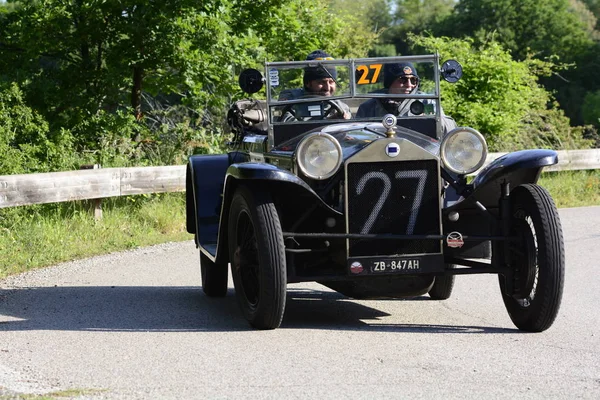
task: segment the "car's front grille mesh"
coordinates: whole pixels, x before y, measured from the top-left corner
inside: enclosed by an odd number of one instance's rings
[[[437,160],[422,160],[420,161],[408,161],[365,163],[350,163],[347,167],[347,185],[348,199],[349,233],[356,234],[384,234],[413,235],[440,234],[440,218],[439,214],[440,200]],[[350,240],[349,256],[363,256],[438,253],[440,249],[440,240],[374,240]]]

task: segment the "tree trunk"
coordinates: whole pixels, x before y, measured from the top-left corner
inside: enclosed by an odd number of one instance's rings
[[[131,97],[132,106],[136,120],[140,121],[143,117],[141,105],[142,84],[143,80],[143,69],[140,65],[133,66],[133,76],[132,99]]]

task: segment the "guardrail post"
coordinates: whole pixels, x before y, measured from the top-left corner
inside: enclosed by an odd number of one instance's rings
[[[102,201],[101,197],[96,199],[91,199],[91,203],[93,211],[94,219],[97,220],[101,220],[102,218]],[[98,164],[95,164],[91,165],[84,165],[80,166],[81,171],[82,170],[89,169],[100,169],[102,165]]]

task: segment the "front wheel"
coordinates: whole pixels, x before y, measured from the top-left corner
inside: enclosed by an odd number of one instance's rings
[[[428,293],[431,299],[436,300],[445,300],[449,299],[452,293],[455,280],[455,275],[449,275],[447,276],[436,276],[433,285]],[[450,269],[455,268],[455,265],[451,264],[446,267]]]
[[[519,240],[509,243],[509,260],[514,272],[511,284],[513,293],[507,293],[507,277],[499,276],[502,295],[504,303],[512,321],[521,331],[540,332],[546,330],[553,324],[560,307],[564,282],[564,267],[565,261],[562,229],[557,209],[549,193],[537,184],[526,184],[517,187],[510,193],[511,205],[511,236],[518,236]]]
[[[232,273],[237,299],[243,313],[250,325],[258,329],[274,329],[280,326],[284,314],[287,282],[285,249],[280,221],[271,197],[267,192],[255,190],[242,186],[236,190],[231,203],[228,225],[229,248]]]

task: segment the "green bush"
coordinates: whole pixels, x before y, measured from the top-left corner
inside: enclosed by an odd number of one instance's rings
[[[550,74],[557,66],[549,62],[531,59],[517,61],[498,43],[492,40],[477,45],[473,39],[464,40],[411,35],[410,39],[414,46],[423,48],[430,52],[438,51],[442,59],[455,58],[465,66],[463,78],[455,84],[442,81],[442,102],[445,112],[454,117],[459,125],[470,126],[478,130],[485,136],[491,151],[510,151],[527,148],[546,148],[560,149],[589,148],[593,142],[583,137],[584,127],[570,127],[569,120],[558,107],[551,94],[538,83],[539,76]]]
[[[584,99],[582,109],[583,118],[585,123],[594,125],[596,127],[600,127],[600,90],[595,92],[587,93]]]
[[[19,174],[79,169],[80,165],[99,164],[105,167],[123,167],[153,165],[168,165],[185,164],[188,156],[195,153],[216,153],[224,151],[225,137],[218,125],[211,133],[198,121],[198,116],[188,108],[181,105],[170,107],[164,111],[150,110],[143,121],[137,121],[130,111],[124,110],[109,112],[101,110],[78,123],[69,130],[60,128],[53,132],[42,115],[26,105],[22,91],[16,83],[0,83],[0,175]]]
[[[0,81],[0,155],[0,175],[25,173],[44,172],[53,170],[74,169],[77,158],[74,153],[73,138],[70,131],[62,129],[54,133],[50,132],[47,121],[39,114],[25,104],[22,91],[16,83],[7,83]]]

